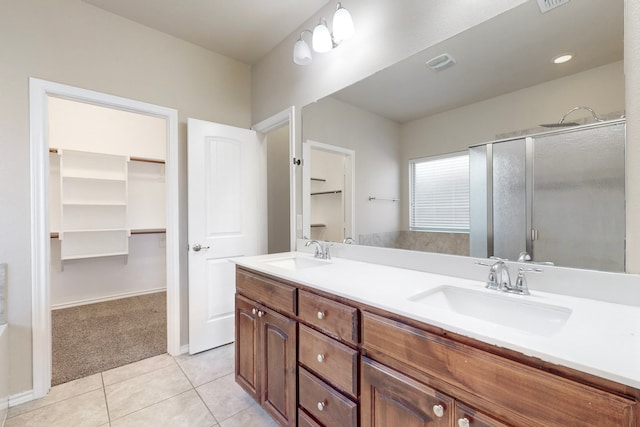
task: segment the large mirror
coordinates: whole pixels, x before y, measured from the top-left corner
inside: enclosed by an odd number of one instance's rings
[[[539,125],[558,122],[565,112],[576,106],[590,106],[600,118],[613,119],[624,114],[623,34],[624,0],[586,0],[572,1],[543,13],[537,0],[531,0],[509,11],[375,74],[353,85],[304,107],[302,112],[303,143],[341,147],[354,153],[353,193],[349,201],[343,196],[337,198],[352,209],[353,225],[348,236],[344,230],[334,240],[350,236],[359,244],[465,255],[469,255],[469,232],[427,232],[410,230],[409,213],[410,164],[412,160],[468,151],[471,146],[521,135],[535,134],[549,129]],[[567,121],[581,123],[593,121],[593,115],[585,109],[572,112]],[[318,222],[312,198],[304,207],[305,227]],[[568,63],[556,64],[552,59],[567,53],[574,55]],[[305,228],[305,236],[323,238],[323,231]],[[322,184],[315,183],[306,188],[320,188]],[[312,164],[313,158],[305,159],[305,165]],[[326,202],[330,196],[317,196]]]

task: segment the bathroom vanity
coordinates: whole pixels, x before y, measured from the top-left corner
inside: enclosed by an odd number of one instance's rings
[[[321,260],[307,254],[292,252],[236,260],[236,380],[282,426],[563,426],[639,426],[640,370],[636,361],[640,353],[640,308],[532,290],[531,295],[503,295],[484,288],[483,282],[343,259]]]

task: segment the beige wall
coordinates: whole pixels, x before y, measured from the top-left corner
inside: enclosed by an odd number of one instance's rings
[[[626,0],[625,33],[625,100],[627,119],[626,169],[627,173],[626,189],[627,193],[627,271],[640,274],[640,167],[640,112],[640,2],[633,0]]]
[[[566,111],[575,106],[589,105],[599,114],[624,111],[625,101],[623,63],[617,62],[580,73],[445,112],[406,123],[401,126],[401,157],[403,197],[408,197],[408,160],[418,158],[466,150],[468,146],[495,140],[497,135],[517,131],[535,128],[541,123],[556,123]],[[408,216],[407,207],[403,203],[402,226],[405,230],[408,226]],[[584,117],[585,111],[577,111],[568,118],[573,121]]]
[[[291,163],[289,155],[289,126],[285,126],[267,134],[267,186],[268,208],[268,253],[285,252],[291,250],[290,229],[290,181],[289,170]]]
[[[0,4],[0,38],[3,42],[0,53],[0,160],[0,262],[8,262],[8,316],[11,327],[11,393],[16,393],[32,389],[31,329],[30,192],[28,78],[34,77],[177,109],[179,113],[180,235],[180,248],[186,247],[186,121],[188,116],[248,128],[250,124],[250,68],[246,65],[126,20],[77,0],[3,0]],[[185,345],[187,338],[186,286],[187,282],[186,253],[181,255],[181,300],[182,316],[181,343]]]
[[[400,223],[400,203],[367,200],[369,196],[380,198],[398,198],[400,194],[400,166],[399,159],[400,127],[398,123],[332,98],[325,98],[304,108],[304,139],[355,150],[355,196],[354,207],[355,231],[353,239],[362,234],[378,233],[398,230]]]

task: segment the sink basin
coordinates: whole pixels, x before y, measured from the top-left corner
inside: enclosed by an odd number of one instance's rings
[[[472,290],[450,286],[441,286],[435,289],[415,295],[409,298],[412,301],[440,309],[450,310],[456,313],[511,328],[537,335],[551,335],[559,331],[569,318],[572,312],[569,308],[542,303],[530,300],[525,296],[517,296]]]
[[[286,258],[281,258],[273,260],[267,261],[266,260],[265,264],[271,266],[285,269],[290,270],[298,270],[317,267],[329,265],[331,264],[331,262],[314,258],[294,257],[288,257]]]

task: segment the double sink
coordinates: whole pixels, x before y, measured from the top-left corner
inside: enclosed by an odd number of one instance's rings
[[[406,297],[409,302],[423,305],[436,310],[449,312],[486,322],[517,330],[529,334],[545,336],[550,336],[560,330],[570,317],[573,311],[569,308],[541,302],[536,300],[533,296],[514,295],[482,288],[476,290],[463,287],[443,284],[434,288]],[[265,266],[278,268],[294,272],[314,268],[320,268],[334,264],[330,261],[301,255],[294,255],[280,258],[271,258],[264,261]]]

